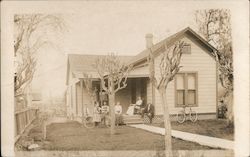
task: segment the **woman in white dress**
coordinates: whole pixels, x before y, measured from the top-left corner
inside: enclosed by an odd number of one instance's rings
[[[117,102],[117,103],[114,108],[115,110],[115,123],[117,126],[122,124],[123,123],[122,120],[122,105],[121,107],[120,102]]]
[[[134,110],[135,104],[130,104],[130,106],[129,106],[127,111],[126,114],[129,115],[134,115]]]
[[[94,123],[95,121],[95,125],[96,125],[101,122],[101,115],[100,110],[99,103],[95,102],[94,104],[93,119]]]

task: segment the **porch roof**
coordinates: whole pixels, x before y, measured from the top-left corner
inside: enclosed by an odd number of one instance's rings
[[[96,71],[94,67],[94,62],[95,64],[96,59],[101,58],[103,58],[107,56],[105,55],[94,55],[76,54],[69,54],[68,57],[69,65],[72,72],[76,71],[87,72],[91,72]],[[118,56],[122,62],[126,63],[134,56]]]
[[[87,73],[91,75],[92,78],[98,78],[98,74],[93,66],[96,60],[97,59],[106,57],[106,55],[97,55],[79,54],[68,54],[67,74],[66,79],[66,84],[68,84],[69,79],[69,75],[71,75],[71,73],[74,78],[83,78],[83,73]],[[123,63],[124,61],[125,65],[133,56],[118,56]]]

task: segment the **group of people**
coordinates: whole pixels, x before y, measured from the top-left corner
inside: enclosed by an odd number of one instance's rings
[[[149,119],[151,124],[154,116],[154,112],[155,108],[154,108],[153,104],[149,103],[146,105],[144,105],[143,101],[140,96],[139,98],[138,96],[136,103],[129,106],[127,111],[126,113],[127,115],[131,115],[140,114],[143,119],[145,114]],[[103,103],[103,105],[101,105],[97,102],[94,102],[94,109],[93,116],[93,120],[95,123],[95,125],[102,124],[106,125],[110,125],[110,121],[109,114],[110,109],[109,106],[105,100]],[[122,124],[123,120],[122,119],[122,107],[119,101],[118,101],[115,106],[114,108],[115,116],[115,124],[118,125]]]
[[[145,114],[149,119],[151,124],[152,122],[152,120],[154,116],[155,109],[152,103],[148,103],[147,105],[144,104],[142,98],[140,97],[138,97],[136,103],[134,104],[130,104],[130,105],[126,113],[127,115],[131,115],[140,114],[143,119]]]
[[[101,105],[97,102],[94,102],[94,109],[93,116],[93,120],[95,123],[95,125],[102,124],[106,125],[110,125],[109,122],[110,124],[109,118],[110,120],[109,116],[109,112],[110,110],[109,106],[105,100],[103,103],[103,105]],[[120,102],[117,102],[114,108],[115,114],[115,124],[118,125],[122,124],[122,105],[121,107]]]

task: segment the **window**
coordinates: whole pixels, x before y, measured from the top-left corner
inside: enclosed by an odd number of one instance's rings
[[[182,49],[182,53],[185,54],[191,54],[191,44],[184,44]]]
[[[178,74],[176,78],[176,80],[178,83],[176,84],[177,96],[177,105],[184,105],[185,103],[185,88],[184,83],[185,85],[184,79],[185,75],[183,74]]]
[[[193,106],[197,106],[198,104],[197,99],[198,101],[197,92],[197,73],[178,73],[175,78],[176,99],[176,106],[179,107],[184,105]]]

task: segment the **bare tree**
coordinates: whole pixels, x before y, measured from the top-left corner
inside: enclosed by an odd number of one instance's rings
[[[126,87],[127,85],[127,79],[130,69],[131,71],[131,66],[126,66],[121,62],[117,56],[112,53],[103,58],[98,58],[96,61],[94,66],[98,72],[98,73],[100,77],[102,90],[103,90],[108,94],[109,98],[110,113],[111,119],[111,129],[110,131],[111,135],[115,134],[115,115],[114,111],[115,101],[115,94],[120,90]]]
[[[97,90],[95,87],[94,89],[92,85],[93,81],[92,76],[86,73],[83,73],[83,81],[87,92],[89,97],[91,98],[92,103],[92,105],[95,100]]]
[[[233,58],[231,30],[230,17],[230,11],[222,9],[211,9],[207,10],[197,10],[195,13],[196,20],[198,27],[199,31],[209,43],[219,50],[214,52],[213,53],[218,65],[219,75],[219,79],[222,86],[225,90],[225,94],[222,98],[227,105],[227,112],[228,126],[233,126],[233,79],[234,81],[233,72]]]
[[[46,44],[50,43],[46,37],[46,33],[49,30],[54,31],[63,30],[64,26],[63,18],[58,15],[54,15],[34,14],[21,14],[14,16],[14,44],[15,66],[16,66],[14,84],[15,82],[15,94],[19,94],[23,93],[26,86],[32,81],[36,68],[37,60],[35,55],[38,50]]]
[[[174,44],[174,45],[170,47],[166,44],[165,45],[165,50],[162,56],[159,67],[160,69],[160,76],[159,78],[155,77],[154,64],[154,55],[152,49],[153,48],[149,48],[149,54],[148,58],[150,75],[150,79],[152,83],[154,88],[156,88],[159,92],[161,96],[161,100],[162,104],[164,118],[165,134],[165,153],[166,157],[173,157],[172,148],[171,127],[169,109],[167,102],[166,91],[168,85],[174,78],[176,74],[177,74],[181,67],[180,65],[180,61],[182,54],[181,50],[182,50],[184,43],[185,42],[179,41]]]

